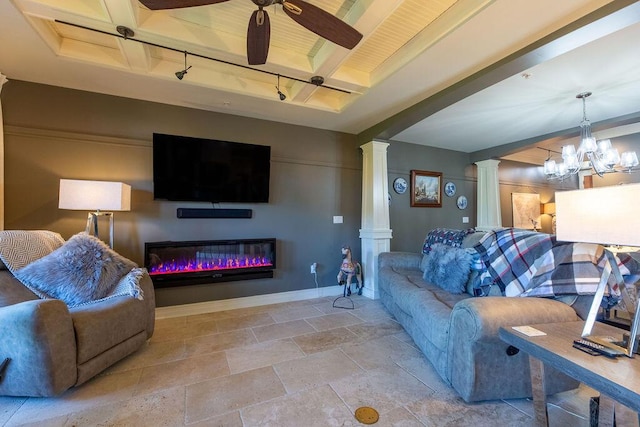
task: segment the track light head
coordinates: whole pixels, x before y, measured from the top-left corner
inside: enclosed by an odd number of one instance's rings
[[[184,51],[184,69],[175,73],[176,77],[180,80],[182,80],[184,76],[185,75],[186,75],[188,71],[192,66],[187,66],[187,56],[188,52],[186,51]]]
[[[175,73],[176,77],[180,80],[182,80],[184,76],[185,75],[189,72],[187,71],[192,67],[190,66],[185,69],[177,72]]]
[[[286,95],[280,91],[280,76],[278,73],[277,78],[277,86],[275,87],[279,96],[280,100],[283,101],[286,99]]]

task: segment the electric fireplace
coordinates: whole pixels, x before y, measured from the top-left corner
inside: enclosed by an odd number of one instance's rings
[[[276,239],[272,238],[262,239],[187,241],[149,242],[145,243],[145,265],[156,288],[254,279],[263,278],[272,278],[276,263]]]

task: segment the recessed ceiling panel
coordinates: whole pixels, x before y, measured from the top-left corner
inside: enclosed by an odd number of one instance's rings
[[[354,52],[344,64],[344,66],[370,73],[424,29],[456,2],[455,0],[435,0],[431,1],[415,0],[407,0],[371,35]]]

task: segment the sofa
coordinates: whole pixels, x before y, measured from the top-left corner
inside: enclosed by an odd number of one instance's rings
[[[70,303],[54,297],[42,297],[42,288],[33,287],[35,272],[45,270],[53,284],[58,279],[51,272],[65,272],[65,266],[52,267],[50,260],[68,248],[73,238],[66,242],[56,233],[45,231],[1,231],[0,246],[18,253],[20,268],[8,268],[5,256],[7,252],[0,252],[0,363],[9,359],[0,375],[0,396],[56,396],[70,388],[84,383],[105,369],[143,346],[153,334],[155,317],[154,284],[143,269],[133,269],[131,261],[118,264],[119,256],[96,239],[83,236],[83,240],[92,244],[104,256],[97,268],[103,273],[114,265],[120,265],[123,269],[119,272],[118,287],[131,277],[135,278],[135,293],[108,291],[96,300]],[[31,255],[25,257],[16,247],[26,243]],[[31,269],[31,279],[22,273]],[[77,297],[82,291],[76,291],[73,296]],[[66,251],[76,258],[77,253]]]
[[[386,252],[378,255],[378,285],[381,302],[405,329],[441,377],[447,383],[467,402],[501,399],[525,398],[532,396],[528,356],[500,340],[497,332],[502,327],[580,320],[579,314],[587,313],[593,297],[571,297],[561,302],[554,298],[520,297],[503,297],[504,290],[497,286],[483,287],[478,272],[471,268],[478,259],[471,257],[470,266],[462,280],[462,288],[453,292],[432,280],[425,280],[427,266],[425,260],[433,262],[442,252],[423,253],[433,232],[448,235],[442,242],[433,244],[430,248],[439,248],[449,245],[472,255],[485,234],[472,230],[446,230],[438,229],[428,233],[422,252]],[[551,394],[576,388],[579,382],[551,369],[546,369],[546,390]],[[427,277],[439,277],[436,281],[442,281],[457,274],[456,265],[462,263],[453,258],[449,264]]]

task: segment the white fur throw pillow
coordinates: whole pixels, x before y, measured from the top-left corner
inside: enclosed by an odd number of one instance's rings
[[[47,255],[29,264],[15,273],[15,277],[41,297],[59,299],[65,302],[69,307],[73,307],[106,297],[131,270],[137,266],[134,262],[120,255],[111,249],[99,239],[86,233],[80,233],[73,236],[59,248]]]

